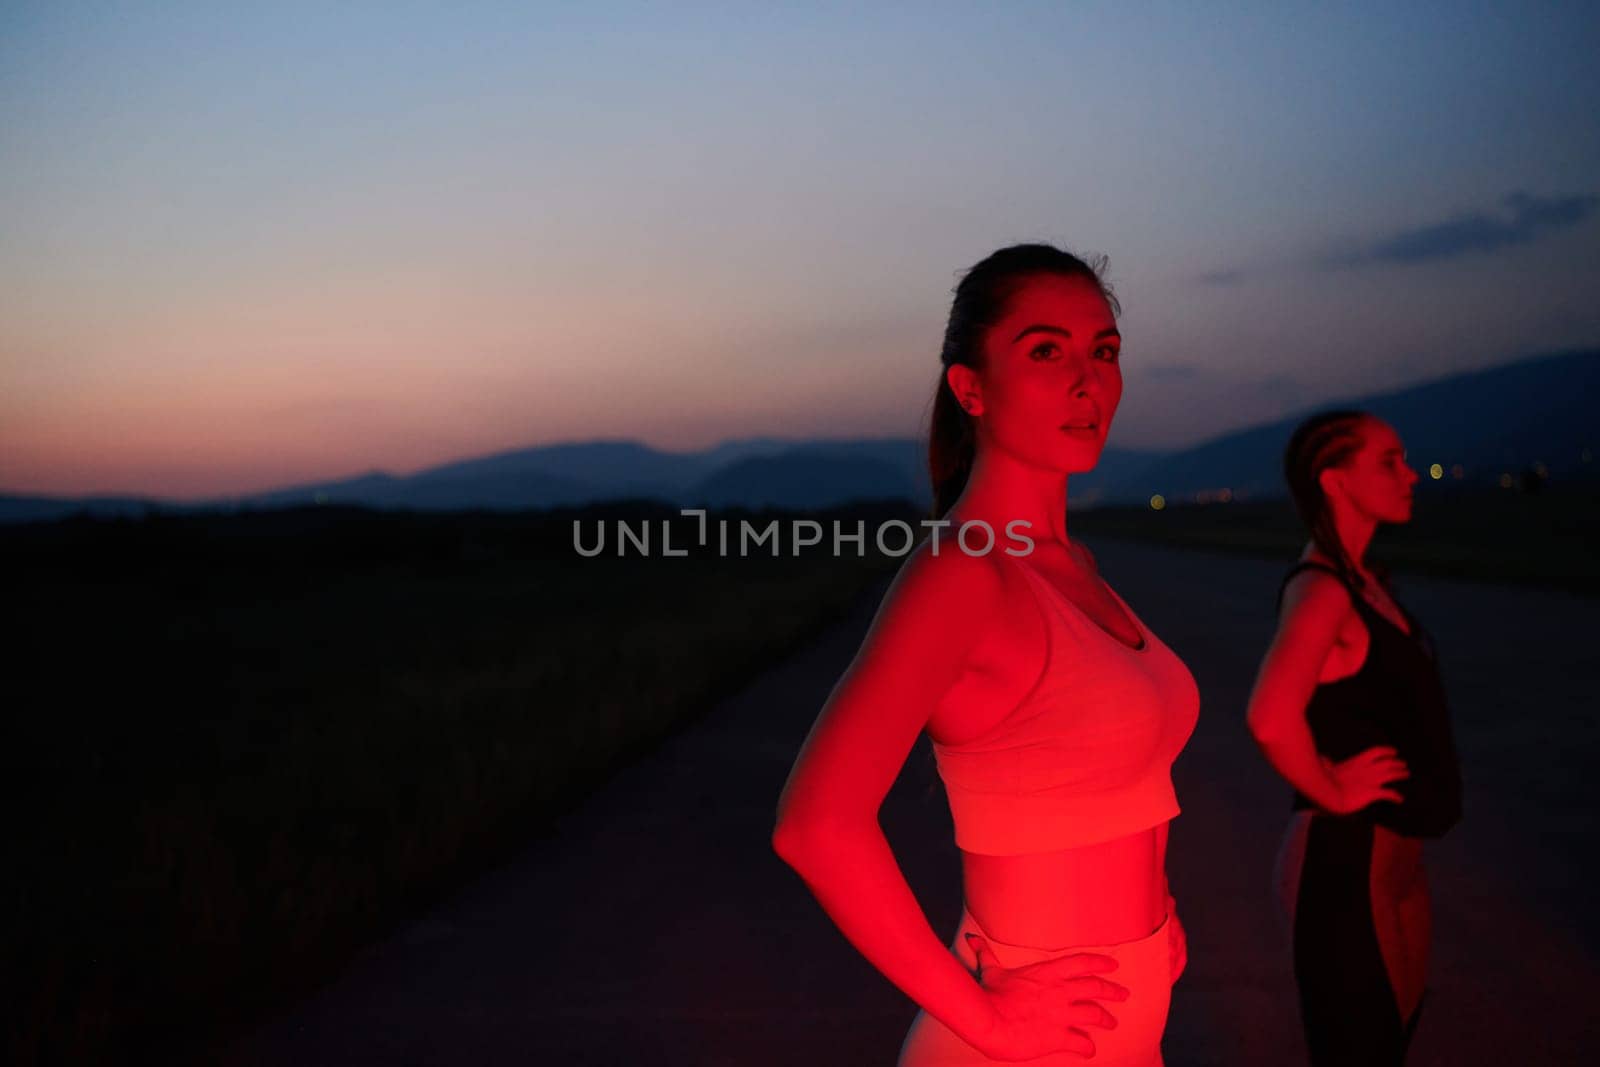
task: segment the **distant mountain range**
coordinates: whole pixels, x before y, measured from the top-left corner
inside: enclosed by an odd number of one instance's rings
[[[930,498],[924,443],[910,438],[822,440],[737,439],[697,452],[664,452],[626,439],[559,443],[461,460],[402,477],[380,472],[235,497],[189,502],[114,496],[72,498],[0,495],[0,522],[42,521],[79,513],[101,516],[136,516],[156,511],[263,509],[333,503],[381,508],[523,510],[627,498],[653,498],[682,506],[814,508],[869,498],[904,498],[926,507]],[[1439,462],[1450,481],[1484,485],[1540,464],[1552,480],[1600,480],[1595,396],[1600,398],[1600,349],[1538,357],[1403,389],[1321,405],[1370,409],[1398,428],[1419,471]],[[1224,488],[1235,497],[1282,495],[1281,454],[1292,428],[1310,411],[1176,451],[1140,451],[1108,447],[1094,471],[1072,477],[1073,500],[1085,505],[1144,501],[1157,492],[1173,502],[1215,498]]]
[[[1540,467],[1555,481],[1590,481],[1600,477],[1600,350],[1586,350],[1538,357],[1389,392],[1328,403],[1275,422],[1231,433],[1157,459],[1122,486],[1133,497],[1158,492],[1179,501],[1229,488],[1235,496],[1283,496],[1282,454],[1292,430],[1312,410],[1355,408],[1371,411],[1396,427],[1406,445],[1408,461],[1427,479],[1429,465],[1439,463],[1447,481],[1468,484],[1495,484],[1505,473],[1515,478],[1527,469]],[[1459,480],[1451,471],[1460,466]]]

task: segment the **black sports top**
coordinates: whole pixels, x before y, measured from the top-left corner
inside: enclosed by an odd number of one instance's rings
[[[1277,601],[1281,611],[1283,591],[1291,577],[1308,568],[1331,573],[1343,583],[1369,635],[1369,649],[1357,673],[1317,686],[1305,712],[1318,753],[1331,761],[1341,761],[1376,745],[1392,745],[1408,768],[1410,777],[1392,784],[1404,802],[1378,801],[1364,809],[1379,824],[1408,837],[1440,837],[1459,821],[1462,812],[1460,772],[1449,715],[1432,639],[1406,608],[1399,606],[1411,629],[1409,636],[1378,611],[1332,566],[1303,560],[1286,573]],[[1294,809],[1316,809],[1316,805],[1296,790]]]

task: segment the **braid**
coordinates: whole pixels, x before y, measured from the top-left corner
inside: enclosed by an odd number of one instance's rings
[[[1365,584],[1355,561],[1350,556],[1338,535],[1319,476],[1323,470],[1341,465],[1360,449],[1362,442],[1358,430],[1368,413],[1346,409],[1319,413],[1302,422],[1292,434],[1284,455],[1284,472],[1295,506],[1315,545],[1332,560],[1339,571],[1353,588],[1360,590]]]

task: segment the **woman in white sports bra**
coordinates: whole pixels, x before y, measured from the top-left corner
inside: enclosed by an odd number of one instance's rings
[[[997,535],[985,555],[923,542],[908,558],[884,599],[863,645],[822,709],[783,791],[773,842],[854,947],[922,1008],[902,1046],[901,1067],[1009,1062],[1159,1065],[1171,985],[1183,968],[1186,948],[1164,872],[1168,821],[1178,812],[1169,769],[1196,724],[1199,697],[1189,671],[1100,578],[1088,552],[1067,537],[1067,477],[1094,467],[1122,393],[1115,300],[1093,265],[1049,245],[1023,245],[999,250],[968,271],[954,293],[929,439],[937,518],[988,525]],[[879,828],[877,810],[924,728],[933,741],[962,856],[965,910],[950,946],[931,930]],[[1033,547],[1025,554],[1005,533],[1020,531]]]

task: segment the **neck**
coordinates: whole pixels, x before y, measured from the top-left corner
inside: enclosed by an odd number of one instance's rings
[[[1067,528],[1067,476],[1060,471],[1032,466],[994,448],[980,448],[965,488],[947,516],[955,523],[982,520],[994,529],[997,538],[1005,538],[1008,524],[1021,520],[1029,525],[1016,527],[1017,532],[1030,538],[1036,543],[1053,541],[1064,547],[1069,544]]]
[[[1336,534],[1349,559],[1364,576],[1370,576],[1367,571],[1364,557],[1376,530],[1376,521],[1347,507],[1341,507],[1336,504],[1334,508],[1334,523]]]

